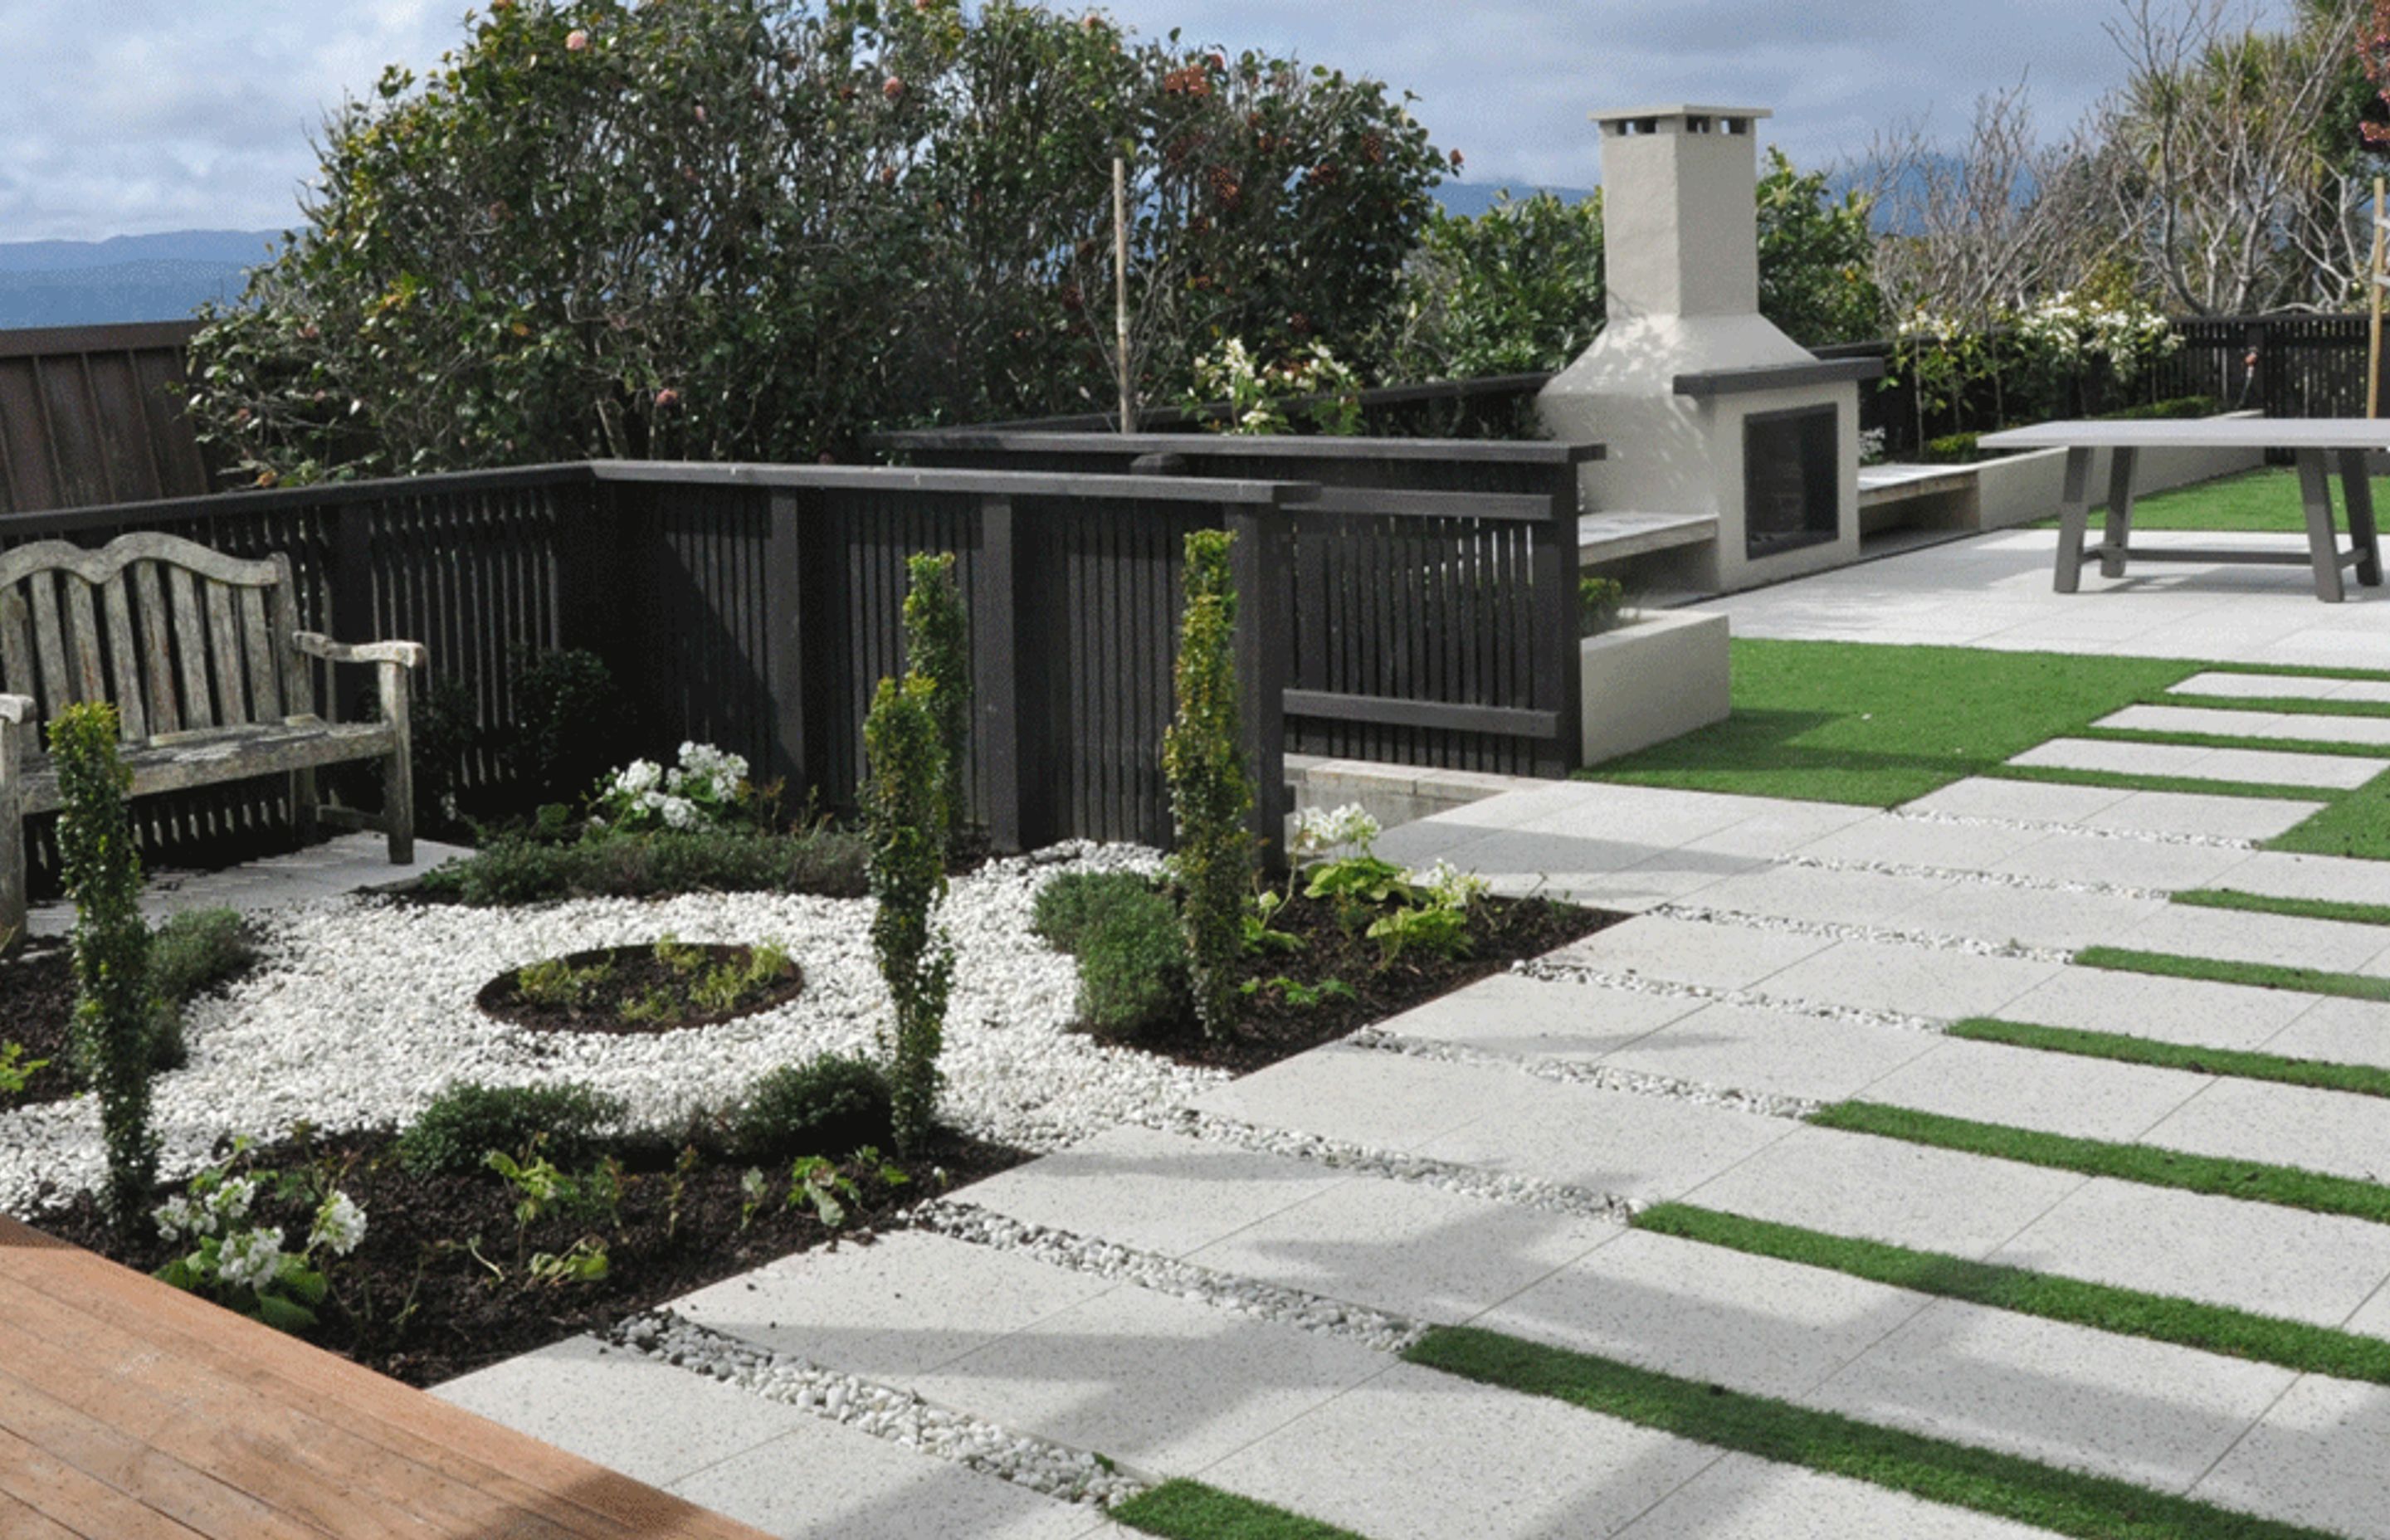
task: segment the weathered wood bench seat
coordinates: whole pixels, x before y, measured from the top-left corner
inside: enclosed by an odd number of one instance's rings
[[[292,568],[284,555],[242,560],[172,535],[137,532],[94,552],[60,541],[35,542],[0,554],[0,945],[23,927],[26,899],[24,817],[58,810],[58,779],[43,749],[45,723],[67,705],[101,700],[117,706],[135,795],[186,789],[268,775],[289,775],[293,821],[302,838],[312,836],[317,816],[316,770],[341,763],[379,760],[384,764],[385,828],[393,864],[414,861],[407,674],[428,660],[418,642],[344,644],[300,628]],[[381,719],[368,723],[328,723],[315,709],[314,669],[315,661],[378,666]]]

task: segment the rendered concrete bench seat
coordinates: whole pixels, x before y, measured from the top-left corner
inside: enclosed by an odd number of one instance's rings
[[[1631,511],[1607,511],[1582,515],[1579,521],[1580,564],[1587,565],[1613,562],[1654,552],[1710,543],[1716,540],[1719,521],[1715,515]]]

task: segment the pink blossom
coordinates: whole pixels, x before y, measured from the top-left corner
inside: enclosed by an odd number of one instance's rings
[[[906,87],[901,79],[892,75],[886,79],[881,89],[884,96],[891,101],[896,100],[904,94]]]
[[[585,31],[577,29],[568,33],[564,45],[569,52],[579,52],[585,51],[589,45],[589,35]]]
[[[678,404],[679,398],[677,391],[671,388],[667,387],[657,391],[655,398],[655,404],[659,409],[669,408]]]

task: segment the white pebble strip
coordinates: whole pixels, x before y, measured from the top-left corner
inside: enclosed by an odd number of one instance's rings
[[[2042,820],[1952,814],[1923,810],[1892,809],[1884,815],[1915,822],[2033,831],[2060,830],[2087,837],[2130,841],[2144,843],[2191,845],[2228,850],[2253,851],[2259,848],[2259,841],[2240,838],[2179,831],[2165,831],[2110,828],[2055,820]]]
[[[1264,1126],[1183,1108],[1173,1112],[1148,1114],[1140,1120],[1145,1126],[1213,1143],[1429,1187],[1471,1198],[1625,1224],[1645,1205],[1634,1199],[1473,1166],[1364,1146],[1294,1130]]]
[[[1985,956],[2059,964],[2070,963],[2074,953],[2068,949],[2036,946],[2013,941],[1998,942],[1941,932],[1886,926],[1859,925],[1670,903],[1654,905],[1648,914],[1685,922],[1803,935],[1831,940],[1899,945]]]
[[[967,1203],[940,1200],[898,1216],[915,1227],[996,1250],[1020,1252],[1058,1267],[1120,1281],[1208,1307],[1356,1341],[1381,1352],[1397,1353],[1416,1342],[1428,1329],[1427,1324],[1099,1239],[1027,1223]]]
[[[1396,1034],[1367,1027],[1345,1040],[1354,1047],[1442,1062],[1512,1070],[1556,1083],[1585,1085],[1604,1091],[1674,1099],[1763,1116],[1798,1121],[1807,1119],[1827,1105],[1821,1100],[1728,1087],[1580,1060],[1493,1053],[1463,1045]]]
[[[1129,1474],[1098,1455],[1012,1431],[969,1414],[932,1406],[909,1391],[842,1373],[691,1323],[666,1310],[633,1316],[608,1334],[613,1343],[671,1366],[700,1374],[776,1403],[795,1407],[902,1446],[933,1455],[1068,1503],[1109,1507],[1144,1491],[1152,1483]]]
[[[872,902],[768,893],[706,894],[655,901],[598,900],[500,909],[396,905],[363,899],[316,900],[263,916],[261,966],[222,995],[196,1001],[185,1014],[189,1063],[153,1081],[153,1118],[169,1179],[201,1169],[220,1136],[276,1141],[302,1120],[328,1134],[404,1126],[454,1081],[512,1084],[580,1081],[623,1098],[632,1125],[672,1131],[739,1096],[763,1072],[828,1052],[872,1054],[893,1018],[867,938]],[[1139,847],[1077,844],[988,865],[955,882],[937,920],[957,949],[957,971],[944,1033],[943,1120],[972,1135],[1035,1150],[1057,1149],[1157,1108],[1181,1104],[1228,1077],[1075,1033],[1076,965],[1029,932],[1035,892],[1062,871],[1154,869],[1160,857]],[[779,943],[803,970],[804,989],[786,1004],[714,1027],[624,1036],[533,1032],[485,1017],[474,997],[493,978],[526,963],[590,948],[649,943],[668,933],[693,943]],[[24,1216],[96,1183],[104,1166],[96,1104],[88,1097],[0,1113],[0,1211]]]
[[[1771,866],[1957,882],[2024,891],[2099,895],[2127,900],[2152,901],[2169,899],[2173,891],[2093,881],[2049,879],[2023,873],[1985,871],[1895,862],[1859,861],[1793,854],[1772,861]]]
[[[1818,1002],[1800,997],[1772,995],[1752,990],[1709,986],[1651,977],[1629,970],[1614,970],[1548,956],[1513,962],[1510,971],[1520,976],[1551,982],[1580,983],[1673,999],[1689,999],[1775,1011],[1857,1025],[1874,1025],[1938,1033],[1946,1030],[1947,1022],[1934,1018]]]

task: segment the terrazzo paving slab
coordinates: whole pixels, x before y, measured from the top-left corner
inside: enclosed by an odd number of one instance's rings
[[[1719,1451],[1544,1398],[1527,1396],[1397,1363],[1381,1374],[1202,1471],[1206,1482],[1384,1540],[1570,1540],[1613,1534],[1719,1459]]]
[[[1503,1070],[1510,1093],[1504,1110],[1424,1143],[1419,1154],[1530,1176],[1601,1193],[1655,1201],[1681,1195],[1797,1131],[1798,1123],[1669,1097],[1607,1091],[1587,1084],[1558,1084]]]
[[[2135,928],[2105,937],[2107,945],[2212,959],[2302,968],[2335,972],[2373,972],[2373,964],[2390,946],[2390,928],[2271,914],[2168,905]]]
[[[1378,1024],[1383,1031],[1400,1035],[1461,1045],[1485,1053],[1594,1061],[1705,1007],[1701,999],[1504,973],[1496,974]]]
[[[1987,882],[1959,883],[1919,903],[1897,920],[1902,927],[1931,934],[1993,943],[2069,950],[2094,943],[2143,924],[2166,907],[2165,900],[2075,891],[2024,889]]]
[[[907,1231],[883,1236],[874,1243],[802,1252],[676,1300],[670,1308],[701,1327],[830,1368],[899,1385],[1112,1289],[1111,1281],[927,1233]]]
[[[2184,733],[2371,746],[2390,745],[2390,717],[2349,716],[2159,705],[2134,705],[2101,719],[2093,725],[2101,728],[2166,733]]]
[[[2328,997],[2315,1000],[2284,1029],[2264,1044],[2266,1051],[2288,1057],[2390,1068],[2390,1004]],[[2294,1001],[2310,998],[2293,995]]]
[[[966,1190],[966,1200],[1027,1223],[1103,1238],[1112,1243],[1181,1256],[1331,1189],[1352,1178],[1318,1165],[1136,1126],[1113,1129],[1057,1154],[983,1180]]]
[[[1967,776],[1902,805],[1901,812],[1952,817],[1998,819],[2053,825],[2075,824],[2132,794],[2120,789]]]
[[[2139,791],[2082,820],[2086,827],[2124,832],[2191,835],[2243,841],[2257,841],[2275,838],[2323,810],[2325,802],[2277,798],[2251,798],[2170,791]]]
[[[1855,863],[1881,863],[1965,870],[1984,870],[2042,837],[2041,830],[1998,824],[1952,823],[1881,815],[1812,841],[1800,849],[1803,856]]]
[[[1724,879],[1701,891],[1694,902],[1706,908],[1866,927],[1908,924],[1919,911],[1950,890],[1958,879],[1890,874],[1870,870],[1774,865]]]
[[[2363,784],[2384,768],[2379,762],[2369,758],[2258,750],[2216,749],[2168,744],[2058,738],[2020,753],[2007,763],[2018,765],[2348,790]]]
[[[2390,1099],[2224,1077],[2145,1134],[2144,1142],[2165,1148],[2296,1166],[2371,1182],[2390,1182]]]
[[[2274,896],[2390,905],[2390,862],[2263,851],[2251,853],[2213,885]]]
[[[2094,884],[2165,892],[2222,883],[2252,857],[2244,848],[2152,840],[2070,829],[2050,829],[2042,839],[1982,869],[1991,875],[2017,875],[2042,882]]]
[[[1842,940],[1766,978],[1758,988],[1771,997],[1859,1007],[1945,1020],[1999,1013],[2003,1005],[2057,973],[2060,964],[1925,946]]]
[[[1719,1004],[1705,1007],[1610,1054],[1603,1062],[1625,1070],[1672,1077],[1715,1087],[1832,1100],[1857,1096],[1942,1046],[1934,1035],[1909,1029],[1831,1020],[1767,1008]]]
[[[1750,987],[1835,944],[1829,936],[1721,925],[1654,916],[1640,916],[1559,948],[1547,956],[1552,961],[1718,989]]]
[[[2390,700],[2390,685],[2371,684],[2367,688],[2380,693],[2352,696],[2342,693],[2360,682],[2309,675],[2209,672],[2195,674],[2170,687],[2169,693],[2241,699],[2379,699]]]
[[[2015,1021],[2229,1049],[2283,1051],[2270,1042],[2313,1007],[2313,997],[2287,991],[2071,966],[2005,1005],[2000,1014]],[[2390,1049],[2390,1025],[2384,1025],[2384,1046]],[[2390,1019],[2390,1007],[2374,1007],[2379,1011]]]
[[[2215,1084],[2213,1076],[1975,1041],[1945,1039],[1934,1050],[1869,1087],[1868,1099],[1946,1116],[2044,1131],[2076,1137],[2129,1142],[2139,1138]]]
[[[1859,1536],[1897,1536],[1904,1540],[2046,1540],[2049,1532],[1960,1508],[1942,1506],[1869,1483],[1735,1454],[1727,1456],[1619,1534],[1621,1540],[1848,1540]]]
[[[1464,1196],[1415,1183],[1366,1177],[1346,1183],[1191,1253],[1192,1264],[1417,1319],[1446,1323],[1463,1322],[1626,1232],[1616,1224]]]
[[[2390,1507],[2383,1498],[2382,1450],[2390,1446],[2390,1389],[2310,1376],[2300,1380],[2191,1490],[2194,1497],[2268,1513],[2363,1540],[2390,1540]]]
[[[1515,1106],[1523,1076],[1511,1070],[1437,1062],[1384,1053],[1333,1046],[1307,1053],[1207,1092],[1190,1104],[1200,1110],[1274,1129],[1288,1129],[1390,1150],[1411,1151],[1472,1122],[1507,1113]]]
[[[935,1404],[966,1410],[1013,1431],[1105,1454],[1137,1469],[1162,1475],[1190,1475],[1386,1369],[1388,1355],[1347,1340],[1245,1317],[1140,1288],[1124,1287],[1097,1295],[943,1367],[910,1377],[907,1386]]]
[[[1938,1299],[1802,1400],[1857,1418],[2177,1492],[2191,1486],[2298,1377],[2292,1370],[1952,1301]],[[2261,1512],[2276,1505],[2261,1500],[2247,1506]]]
[[[2357,1219],[2101,1178],[2084,1182],[1990,1255],[1993,1261],[2121,1287],[2196,1300],[2329,1327],[2341,1327],[2390,1279],[2390,1228]]]

